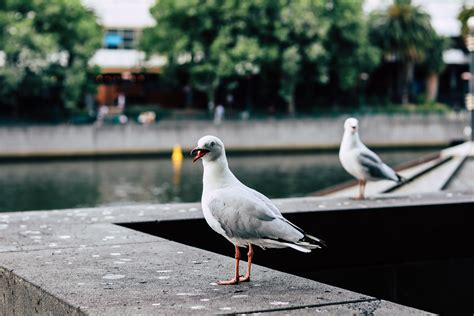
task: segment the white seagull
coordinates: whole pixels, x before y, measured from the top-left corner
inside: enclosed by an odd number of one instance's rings
[[[321,248],[323,241],[307,234],[301,229],[284,218],[279,210],[270,199],[258,192],[242,184],[234,175],[229,168],[223,142],[215,136],[205,136],[198,140],[198,146],[191,151],[191,155],[194,156],[193,163],[201,158],[203,165],[203,190],[201,202],[204,216],[208,224],[212,229],[226,238],[235,246],[235,272],[234,277],[226,281],[219,281],[220,285],[236,284],[240,282],[246,282],[250,280],[251,266],[253,254],[253,245],[263,248],[281,248],[290,247],[302,252],[309,253],[312,249]],[[240,247],[248,247],[248,264],[246,276],[239,275]]]
[[[391,180],[398,183],[402,182],[402,177],[395,172],[392,168],[383,163],[379,156],[364,145],[359,138],[358,129],[358,120],[354,118],[347,118],[344,124],[344,133],[341,144],[339,154],[340,161],[344,169],[358,180],[359,184],[359,194],[357,199],[364,199],[365,186],[367,180]]]

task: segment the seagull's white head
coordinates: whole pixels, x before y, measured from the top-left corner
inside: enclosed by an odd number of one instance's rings
[[[191,151],[191,156],[193,156],[193,163],[200,159],[207,161],[212,161],[216,160],[222,156],[225,152],[224,145],[222,141],[218,138],[214,136],[208,135],[203,137],[198,140],[198,146]]]
[[[353,134],[355,134],[358,130],[358,120],[354,118],[349,118],[345,120],[344,127],[345,131],[347,131]]]

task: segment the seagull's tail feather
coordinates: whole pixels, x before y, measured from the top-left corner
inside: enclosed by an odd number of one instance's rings
[[[312,241],[316,242],[319,247],[319,248],[326,247],[327,247],[327,246],[324,240],[321,239],[311,235],[307,234],[305,234],[305,239],[307,238],[311,240]]]
[[[284,247],[290,247],[294,249],[302,252],[309,253],[314,249],[322,248],[322,247],[326,246],[323,241],[313,236],[306,235],[301,239],[295,242],[279,239],[273,239],[269,238],[264,240],[272,244],[273,244],[279,248]]]
[[[297,230],[304,236],[302,240],[307,242],[309,238],[312,241],[308,242],[313,245],[315,241],[320,247],[318,248],[321,248],[321,246],[326,246],[326,243],[322,240],[314,236],[310,235],[306,233],[300,228],[291,222],[286,219],[282,217],[280,218]]]
[[[298,244],[288,243],[282,243],[285,245],[294,249],[305,253],[309,253],[311,252],[311,248],[307,248],[302,246],[296,245]]]
[[[284,242],[286,245],[294,249],[307,253],[311,252],[311,250],[315,249],[322,248],[323,244],[321,242],[317,242],[313,239],[309,240],[305,238],[302,239],[296,242]]]
[[[285,241],[285,242],[290,243],[294,245],[296,244],[299,247],[305,247],[305,249],[314,249],[319,248],[326,247],[326,243],[322,240],[314,236],[310,235],[306,233],[300,228],[294,224],[283,217],[281,217],[282,220],[291,226],[304,236],[301,239],[296,242],[289,242]],[[291,247],[298,250],[297,248],[290,246]]]

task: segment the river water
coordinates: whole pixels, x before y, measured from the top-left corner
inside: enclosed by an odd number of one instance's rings
[[[182,164],[181,168],[173,167],[171,160],[163,158],[115,159],[4,163],[0,163],[0,212],[11,211],[41,210],[101,206],[106,205],[125,205],[143,203],[195,202],[200,200],[202,185],[202,163],[193,163],[186,157]],[[228,156],[230,167],[242,182],[272,198],[296,197],[303,196],[339,183],[351,178],[340,166],[337,153],[237,156]],[[433,150],[404,150],[379,152],[380,156],[389,164],[393,166],[435,151]]]

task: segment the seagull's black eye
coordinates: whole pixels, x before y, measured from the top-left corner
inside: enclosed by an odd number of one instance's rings
[[[216,146],[215,145],[215,142],[211,142],[210,145],[212,147]]]

